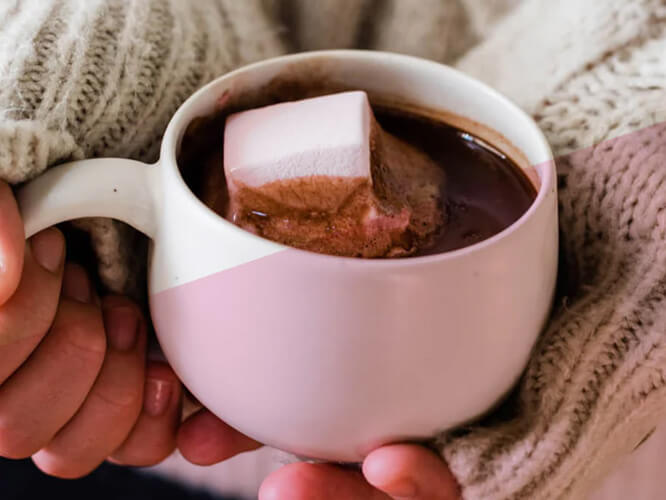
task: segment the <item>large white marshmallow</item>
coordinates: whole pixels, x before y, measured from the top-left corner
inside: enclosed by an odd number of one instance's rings
[[[351,91],[332,95],[273,105],[230,115],[226,121],[224,143],[224,168],[228,183],[233,190],[233,183],[240,183],[252,187],[259,187],[270,182],[318,175],[343,177],[366,178],[370,181],[370,132],[372,120],[372,113],[366,92]]]

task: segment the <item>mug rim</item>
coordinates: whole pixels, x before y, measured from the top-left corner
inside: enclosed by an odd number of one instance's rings
[[[249,73],[265,66],[274,65],[278,66],[302,62],[319,58],[334,57],[339,59],[378,60],[402,62],[434,68],[438,71],[452,75],[474,89],[478,93],[484,93],[492,99],[499,101],[527,123],[538,141],[544,157],[538,164],[553,163],[554,159],[551,149],[542,131],[530,116],[509,99],[488,85],[448,65],[416,56],[381,51],[354,49],[338,49],[310,51],[279,56],[248,64],[219,76],[196,91],[182,103],[172,117],[164,133],[160,151],[159,169],[167,169],[173,175],[179,187],[195,204],[202,217],[206,217],[214,223],[239,232],[239,236],[257,240],[258,245],[273,246],[275,250],[289,249],[299,253],[299,258],[318,261],[339,262],[346,265],[402,267],[429,264],[461,258],[482,251],[503,241],[531,219],[545,202],[548,194],[555,186],[555,167],[545,168],[538,187],[537,195],[527,210],[516,220],[501,231],[490,237],[470,245],[458,249],[432,254],[394,259],[367,259],[318,253],[282,244],[251,233],[235,225],[212,210],[195,195],[182,177],[178,164],[176,151],[181,134],[190,123],[192,119],[185,120],[188,109],[223,81],[234,79],[240,74]]]

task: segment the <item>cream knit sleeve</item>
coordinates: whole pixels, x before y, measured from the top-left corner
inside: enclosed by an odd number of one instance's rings
[[[504,416],[441,438],[439,443],[445,457],[462,485],[465,499],[584,499],[589,489],[625,454],[631,452],[655,426],[666,422],[666,123],[666,6],[662,0],[608,0],[600,2],[529,0],[499,25],[493,35],[460,61],[460,68],[490,82],[531,112],[544,130],[558,158],[563,265],[561,269],[562,293],[553,317]]]
[[[391,51],[409,54],[444,62],[448,62],[459,56],[477,40],[479,34],[485,32],[487,27],[508,5],[519,0],[316,0],[263,0],[269,11],[283,27],[283,31],[291,49],[297,51],[308,50],[356,48]],[[463,4],[468,1],[478,3],[475,9],[465,9]]]
[[[162,133],[171,116],[182,102],[200,86],[235,67],[284,52],[274,27],[266,18],[260,0],[1,0],[0,5],[0,179],[15,183],[34,177],[50,165],[69,159],[98,156],[118,156],[150,161],[156,160]],[[137,238],[128,227],[113,221],[98,219],[81,222],[90,231],[99,260],[101,277],[111,289],[128,292],[135,288],[134,278],[141,274],[135,270],[141,259],[134,259],[130,243]]]

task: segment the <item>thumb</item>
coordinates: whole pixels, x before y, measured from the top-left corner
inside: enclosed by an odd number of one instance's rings
[[[415,445],[391,445],[376,450],[367,457],[363,465],[363,472],[368,482],[374,486],[397,500],[457,500],[461,499],[458,485],[454,477],[442,459],[431,451],[423,447]]]
[[[14,293],[18,286],[22,272],[25,243],[24,229],[22,220],[20,216],[17,204],[11,189],[5,182],[0,181],[0,305],[4,304]]]

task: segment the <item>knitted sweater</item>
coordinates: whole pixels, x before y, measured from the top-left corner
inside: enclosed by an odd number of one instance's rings
[[[602,2],[530,0],[182,0],[2,0],[0,12],[0,177],[17,184],[66,159],[96,156],[122,156],[155,161],[161,134],[175,108],[194,90],[215,77],[244,63],[294,50],[341,47],[357,47],[399,51],[448,62],[498,88],[534,116],[546,134],[558,158],[562,244],[561,293],[552,318],[513,397],[498,412],[476,425],[437,437],[436,443],[460,482],[465,499],[579,499],[625,454],[631,451],[666,415],[666,102],[666,0],[606,0]],[[114,291],[132,291],[143,264],[131,256],[141,239],[120,223],[104,220],[78,222],[91,233],[103,282]]]

